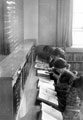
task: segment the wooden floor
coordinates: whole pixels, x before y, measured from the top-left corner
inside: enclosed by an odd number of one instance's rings
[[[37,83],[37,79],[38,79],[35,75],[35,71],[33,67],[30,71],[29,77],[27,79],[25,86],[24,94],[25,94],[26,103],[23,103],[27,105],[25,106],[26,108],[25,107],[26,115],[24,117],[19,119],[20,120],[38,120],[38,114],[40,110],[40,105],[36,105],[35,106],[37,93],[38,91],[36,87]]]

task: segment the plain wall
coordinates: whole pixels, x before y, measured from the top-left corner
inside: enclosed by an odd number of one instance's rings
[[[54,45],[55,47],[56,43],[56,4],[57,6],[56,2],[57,4],[56,0],[24,0],[24,39],[36,39],[37,44],[45,44]]]
[[[38,14],[39,12],[38,16],[39,20],[38,18],[39,25],[38,23],[38,33],[39,31],[38,38],[38,44],[51,45],[55,46],[56,44],[56,19],[57,7],[56,9],[57,4],[57,0],[39,0],[39,7]]]
[[[38,0],[24,0],[24,39],[34,39],[38,40]]]

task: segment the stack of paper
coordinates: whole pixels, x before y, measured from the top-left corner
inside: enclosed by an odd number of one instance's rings
[[[46,103],[55,107],[58,106],[58,99],[56,95],[55,95],[50,92],[46,91],[42,88],[40,88],[39,91],[38,98],[37,99],[41,101]]]
[[[63,117],[61,112],[46,104],[42,102],[41,105],[41,111],[43,111],[56,118],[59,120],[63,120]]]

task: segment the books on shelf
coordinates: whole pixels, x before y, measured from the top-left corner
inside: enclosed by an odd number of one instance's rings
[[[83,61],[83,53],[82,52],[80,53],[74,53],[74,59],[72,60],[77,61]]]
[[[69,52],[71,53],[67,53],[66,56],[66,60],[69,61],[83,61],[83,53],[78,53],[72,52],[74,53]]]
[[[63,116],[61,112],[46,104],[42,102],[41,105],[41,111],[43,111],[56,118],[59,120],[63,120]]]
[[[55,107],[58,106],[58,99],[56,95],[49,93],[51,92],[47,92],[42,88],[40,88],[39,91],[37,99],[41,101],[42,102],[44,102],[50,105]]]
[[[71,61],[75,58],[73,58],[73,53],[67,53],[66,55],[66,59],[67,61]]]

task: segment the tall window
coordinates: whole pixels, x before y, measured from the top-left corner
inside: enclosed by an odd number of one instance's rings
[[[73,41],[73,46],[78,47],[83,47],[83,0],[73,0],[73,23],[72,36],[72,41],[73,39],[72,43]]]

